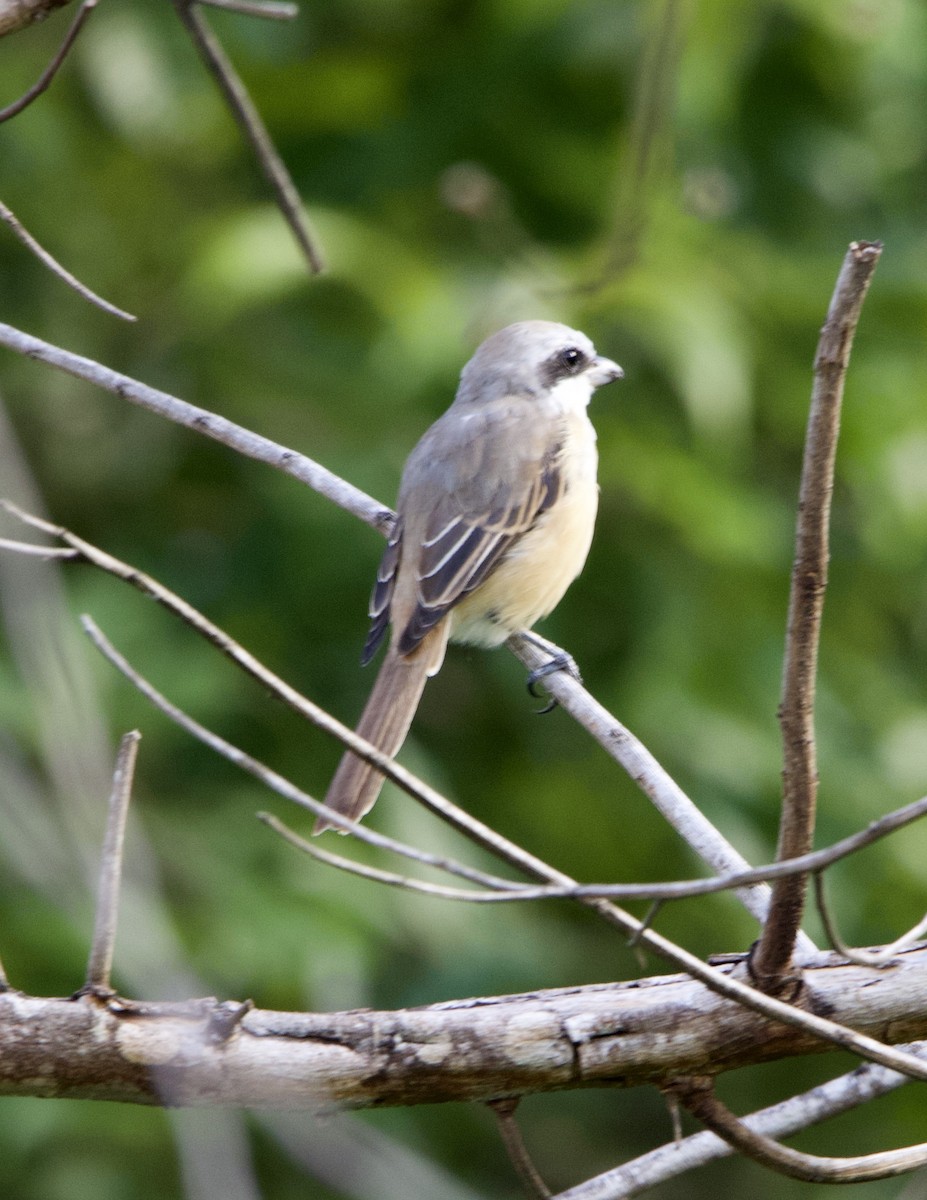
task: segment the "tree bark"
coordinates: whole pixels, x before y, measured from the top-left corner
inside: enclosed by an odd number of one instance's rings
[[[825,1051],[833,1048],[794,1028],[766,1020],[681,974],[621,983],[458,1001],[392,1012],[356,1011],[328,1014],[274,1012],[212,999],[148,1004],[86,996],[68,999],[30,997],[12,990],[0,993],[0,1094],[91,1099],[174,1106],[237,1106],[318,1110],[474,1100],[584,1087],[659,1084],[684,1074],[713,1074],[774,1059]],[[807,1008],[892,1044],[927,1037],[927,946],[919,946],[883,970],[852,965],[834,955],[821,955],[806,967]],[[745,970],[739,961],[722,967],[728,972]]]

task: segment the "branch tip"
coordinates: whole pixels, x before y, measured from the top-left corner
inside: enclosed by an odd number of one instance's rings
[[[97,904],[92,943],[86,975],[85,990],[97,995],[111,993],[110,979],[117,926],[125,830],[139,743],[142,736],[137,729],[122,736],[115,765],[98,884]]]

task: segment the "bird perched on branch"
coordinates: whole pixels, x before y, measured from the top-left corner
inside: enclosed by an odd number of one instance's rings
[[[454,403],[423,435],[404,466],[395,523],[379,568],[370,606],[371,626],[361,660],[367,665],[391,626],[389,646],[356,732],[389,756],[395,755],[405,739],[426,682],[442,665],[448,640],[491,648],[550,613],[583,567],[591,542],[598,500],[596,435],[586,411],[595,388],[624,376],[619,365],[598,355],[586,335],[557,323],[535,320],[510,325],[484,341],[464,368]],[[375,803],[385,777],[374,767],[347,750],[333,778],[324,802],[346,818],[361,819]],[[333,827],[324,817],[318,818],[314,833]]]

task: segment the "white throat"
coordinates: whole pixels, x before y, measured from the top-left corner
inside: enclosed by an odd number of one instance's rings
[[[591,400],[594,388],[584,374],[574,377],[568,377],[558,382],[547,394],[543,404],[553,413],[561,413],[565,415],[583,415]]]

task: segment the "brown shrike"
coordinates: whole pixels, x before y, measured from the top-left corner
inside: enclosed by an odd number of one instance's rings
[[[454,403],[425,433],[406,462],[399,492],[396,521],[378,571],[370,606],[371,626],[361,660],[368,663],[391,626],[389,647],[356,732],[391,757],[404,742],[427,679],[440,669],[448,640],[492,648],[551,612],[584,565],[591,542],[598,501],[596,435],[586,411],[594,389],[624,375],[618,364],[598,356],[586,335],[551,321],[526,321],[508,326],[482,343],[463,370]],[[375,803],[385,777],[352,752],[345,752],[324,801],[347,818],[361,819]],[[320,816],[313,832],[334,827]]]

